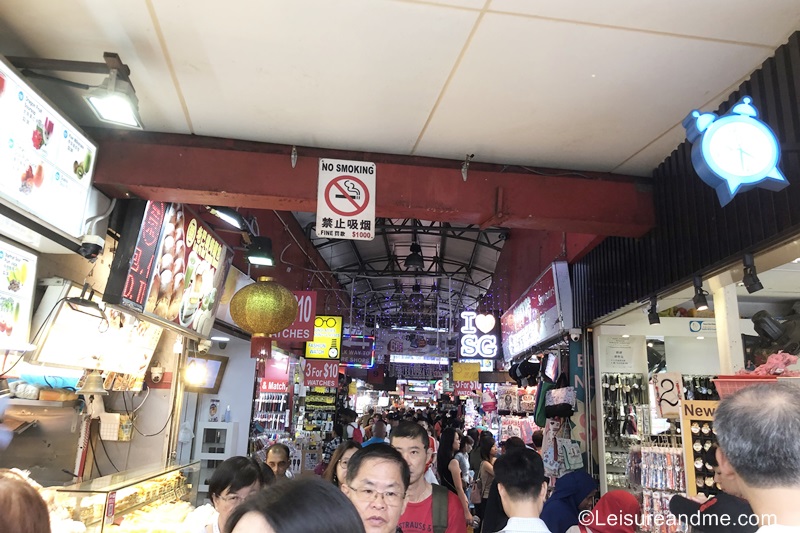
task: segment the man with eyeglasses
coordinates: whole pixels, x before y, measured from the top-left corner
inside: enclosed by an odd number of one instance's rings
[[[396,533],[399,519],[406,507],[406,494],[410,481],[410,473],[408,465],[398,451],[384,443],[376,443],[358,450],[350,459],[348,463],[346,482],[341,485],[342,490],[355,506],[362,520],[367,533]]]

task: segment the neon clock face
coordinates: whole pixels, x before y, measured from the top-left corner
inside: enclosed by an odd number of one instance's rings
[[[745,96],[732,109],[730,113],[720,117],[712,113],[702,113],[694,109],[683,121],[689,142],[693,143],[691,157],[693,165],[699,177],[715,190],[722,206],[727,205],[737,193],[757,187],[772,191],[779,191],[790,185],[779,169],[780,147],[777,137],[765,123],[758,119],[758,111],[752,104],[752,98]]]
[[[760,180],[774,167],[777,161],[778,151],[774,136],[759,122],[747,117],[731,116],[719,120],[710,127],[703,140],[704,149],[708,162],[717,167],[721,175],[728,174],[739,177],[741,182],[748,182]]]

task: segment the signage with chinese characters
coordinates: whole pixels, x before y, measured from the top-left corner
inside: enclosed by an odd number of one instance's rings
[[[453,385],[455,394],[459,396],[464,396],[476,394],[475,391],[480,390],[479,377],[480,365],[477,363],[452,363],[453,377]]]
[[[306,359],[317,359],[336,360],[340,359],[343,320],[341,316],[324,316],[320,315],[315,317],[314,324],[314,338],[310,341],[306,342],[305,355]]]
[[[204,221],[184,205],[149,201],[146,205],[137,204],[130,209],[112,266],[104,298],[107,303],[122,305],[155,319],[161,324],[189,334],[207,338],[212,327],[232,257],[232,252]]]
[[[314,325],[316,317],[316,307],[317,295],[316,291],[292,291],[298,303],[298,315],[292,325],[272,337],[282,340],[311,341],[314,337]]]
[[[375,235],[375,186],[376,164],[370,162],[327,159],[320,159],[317,201],[316,234],[320,237],[355,240],[372,240]]]
[[[689,142],[693,144],[691,155],[693,165],[699,177],[716,191],[720,203],[724,208],[738,192],[750,190],[757,187],[772,191],[780,191],[790,184],[778,168],[781,151],[777,137],[767,124],[758,118],[758,112],[749,96],[744,96],[729,113],[720,117],[713,113],[703,113],[694,109],[683,121]]]
[[[509,360],[530,348],[542,345],[556,338],[573,327],[572,296],[567,262],[560,261],[553,263],[503,315],[501,319],[502,329],[502,346],[505,359]]]
[[[304,383],[306,387],[338,387],[339,364],[338,361],[310,360],[306,360],[303,369]]]
[[[95,144],[58,111],[46,102],[31,85],[0,56],[0,197],[4,202],[12,204],[19,210],[32,215],[63,233],[77,239],[83,235],[97,148]]]
[[[460,329],[461,333],[459,357],[470,358],[478,357],[488,359],[495,358],[498,354],[497,320],[493,314],[478,314],[473,311],[462,311],[461,316],[463,324]]]

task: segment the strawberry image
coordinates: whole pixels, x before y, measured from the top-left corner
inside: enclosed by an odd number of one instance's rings
[[[33,145],[36,150],[40,149],[44,143],[44,138],[41,129],[38,128],[33,131],[32,139]]]
[[[0,77],[0,96],[1,96],[4,90],[5,83],[5,79],[1,74]]]

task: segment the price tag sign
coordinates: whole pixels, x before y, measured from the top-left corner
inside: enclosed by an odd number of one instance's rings
[[[680,416],[680,401],[683,397],[682,392],[682,375],[679,373],[657,373],[654,378],[656,408],[660,418],[676,418]]]
[[[304,380],[306,387],[337,387],[338,383],[339,365],[338,361],[312,360],[306,360],[303,370]]]
[[[461,396],[474,394],[475,391],[480,389],[479,380],[480,363],[452,363],[453,373],[453,385],[455,394]]]

